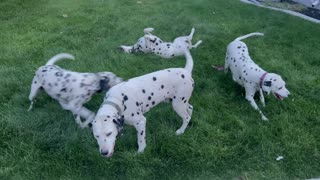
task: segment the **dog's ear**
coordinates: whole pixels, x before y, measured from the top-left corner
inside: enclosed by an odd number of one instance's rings
[[[124,117],[123,116],[116,119],[113,119],[113,123],[115,123],[119,134],[122,134],[124,123]]]
[[[106,78],[101,79],[99,83],[100,85],[100,91],[108,91],[110,89],[109,82],[109,78],[105,77]]]
[[[263,84],[262,88],[263,90],[264,91],[269,95],[271,91],[271,87],[272,83],[271,81],[264,81]]]
[[[270,81],[264,81],[264,84],[262,85],[269,87],[271,87],[272,82]]]

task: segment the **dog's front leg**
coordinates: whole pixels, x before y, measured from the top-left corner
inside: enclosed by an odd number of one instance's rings
[[[250,103],[252,107],[260,113],[262,120],[266,120],[264,121],[268,120],[264,115],[257,105],[255,101],[254,102],[254,98],[255,90],[253,88],[245,86],[247,87],[245,87],[246,93],[246,98]]]
[[[265,99],[263,93],[262,88],[259,89],[260,96],[260,100],[263,106],[264,108],[265,106]]]
[[[138,152],[141,153],[143,152],[146,146],[146,140],[145,136],[146,132],[146,118],[143,116],[139,117],[134,123],[134,127],[136,128],[137,132],[138,148]]]

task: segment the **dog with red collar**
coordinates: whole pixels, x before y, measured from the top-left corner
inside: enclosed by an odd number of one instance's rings
[[[237,38],[228,45],[226,55],[224,68],[224,72],[227,73],[229,68],[231,71],[233,80],[245,88],[246,95],[246,99],[250,102],[251,106],[260,113],[262,120],[268,120],[264,115],[257,105],[254,99],[254,95],[258,90],[260,94],[260,99],[264,107],[265,105],[265,100],[263,95],[263,91],[269,95],[271,92],[278,100],[282,100],[290,95],[290,93],[285,86],[285,82],[280,75],[273,73],[269,73],[260,67],[250,58],[249,54],[248,49],[245,43],[240,40],[242,40],[252,36],[263,36],[263,34],[258,32],[254,33],[251,33]]]

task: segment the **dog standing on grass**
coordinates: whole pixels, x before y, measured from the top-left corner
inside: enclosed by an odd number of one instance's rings
[[[180,56],[184,55],[185,51],[193,48],[197,48],[202,42],[200,39],[195,45],[192,45],[192,40],[195,29],[193,27],[189,36],[184,36],[178,37],[172,42],[163,42],[160,38],[156,36],[151,34],[151,32],[155,29],[151,28],[145,28],[144,31],[145,35],[142,37],[138,39],[137,43],[132,46],[126,46],[124,45],[120,46],[120,49],[127,53],[135,53],[139,52],[146,53],[152,53],[160,56],[164,58],[171,58],[176,56]]]
[[[65,53],[61,53],[53,57],[47,62],[45,66],[38,68],[33,79],[31,87],[31,91],[29,97],[31,104],[28,110],[29,112],[31,110],[34,102],[34,99],[39,91],[39,90],[43,89],[46,93],[54,99],[58,100],[63,109],[71,111],[75,116],[76,122],[83,128],[87,126],[94,118],[95,114],[83,106],[84,103],[88,102],[91,98],[94,93],[101,91],[107,91],[110,87],[123,81],[121,79],[111,72],[85,73],[81,73],[65,70],[53,64],[62,59],[67,59],[74,60],[74,57],[72,55]],[[81,117],[86,119],[83,123],[81,120]]]
[[[93,133],[98,143],[101,154],[105,157],[111,157],[114,151],[115,142],[117,136],[121,131],[123,127],[123,123],[134,126],[137,131],[138,141],[138,152],[143,152],[146,146],[146,119],[143,114],[147,112],[161,102],[166,101],[171,101],[173,108],[183,121],[182,126],[176,131],[176,135],[183,134],[191,118],[193,106],[188,103],[193,90],[194,82],[192,78],[193,61],[189,50],[185,51],[186,60],[186,64],[185,68],[175,68],[165,69],[138,77],[130,79],[126,82],[121,83],[114,86],[110,89],[106,95],[103,103],[98,111],[92,124]]]
[[[258,90],[260,94],[260,99],[264,107],[265,105],[265,101],[263,91],[268,94],[272,93],[277,99],[282,100],[290,95],[290,92],[286,89],[284,80],[282,79],[280,75],[273,73],[269,73],[261,68],[250,58],[249,54],[248,49],[245,43],[240,40],[242,40],[252,36],[263,36],[263,33],[253,33],[243,36],[237,38],[228,45],[226,55],[224,68],[224,72],[227,73],[229,68],[231,71],[233,80],[245,88],[246,95],[246,99],[250,102],[251,106],[260,113],[262,120],[268,120],[264,115],[257,105],[254,99],[254,95]]]

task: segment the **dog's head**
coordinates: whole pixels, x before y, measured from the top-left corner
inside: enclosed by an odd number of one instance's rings
[[[116,118],[109,115],[97,115],[94,120],[92,124],[92,128],[93,134],[98,143],[100,153],[105,157],[111,157],[114,151],[115,143],[118,134],[121,134],[122,128],[123,130],[124,119],[120,117]]]
[[[144,35],[145,42],[147,46],[147,47],[152,48],[156,47],[162,43],[163,41],[161,39],[154,35],[150,34],[145,34],[147,35]]]
[[[100,85],[101,89],[99,90],[103,91],[107,91],[113,86],[117,84],[122,82],[124,80],[121,78],[116,76],[114,73],[110,72],[98,72],[100,73],[96,73],[100,76]]]
[[[269,94],[272,93],[278,100],[282,100],[290,95],[290,92],[286,89],[284,80],[282,79],[280,75],[273,73],[268,73],[264,79],[262,86],[262,89]]]

